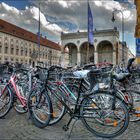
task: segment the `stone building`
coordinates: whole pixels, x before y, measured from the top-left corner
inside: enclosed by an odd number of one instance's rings
[[[137,17],[136,21],[135,32],[135,36],[136,38],[140,38],[140,0],[135,0],[134,2],[136,6],[136,14],[137,16],[136,19]],[[137,63],[139,63],[140,65],[140,57],[138,56],[136,56],[137,58]],[[137,55],[137,51],[136,54]]]
[[[119,32],[115,26],[114,29],[102,30],[95,30],[94,33],[94,42],[93,46],[89,45],[88,46],[87,35],[88,37],[87,32],[81,32],[79,31],[75,33],[63,33],[61,34],[62,48],[62,56],[63,56],[62,60],[66,57],[67,53],[65,53],[65,49],[67,48],[69,53],[69,65],[75,65],[75,64],[79,65],[83,65],[87,63],[92,62],[96,64],[99,63],[105,62],[109,62],[115,64],[117,64],[121,62],[122,58],[122,42],[120,42],[119,37]],[[127,46],[126,42],[123,42],[124,46],[124,57],[125,63],[127,62],[128,58],[129,55],[130,57],[130,52]]]
[[[137,19],[136,20],[135,33],[135,37],[140,38],[140,1],[139,0],[135,0],[136,9],[136,13],[137,17],[136,16]]]
[[[36,65],[37,61],[41,61],[47,64],[48,65],[58,64],[59,62],[60,57],[61,53],[61,48],[59,45],[59,44],[53,42],[41,36],[40,39],[40,49],[37,42],[38,38],[36,34],[33,34],[33,33],[21,28],[16,26],[1,19],[0,20],[0,63],[2,63],[5,61],[17,62],[26,64],[35,65]]]

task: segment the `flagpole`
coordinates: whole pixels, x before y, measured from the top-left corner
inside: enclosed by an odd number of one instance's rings
[[[89,0],[87,0],[87,37],[88,35],[88,12],[89,8],[88,10]],[[88,63],[88,59],[89,49],[89,39],[87,42],[87,52],[86,63]]]
[[[38,30],[38,53],[39,63],[40,61],[40,2],[39,5],[39,17]]]
[[[87,42],[87,54],[86,63],[88,63],[89,50],[89,42]]]

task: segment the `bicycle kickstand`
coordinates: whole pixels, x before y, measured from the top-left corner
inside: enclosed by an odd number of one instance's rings
[[[65,131],[67,131],[69,128],[69,126],[73,118],[72,116],[69,121],[66,125],[64,125],[62,129]]]

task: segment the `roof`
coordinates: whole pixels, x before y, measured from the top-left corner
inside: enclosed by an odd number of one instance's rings
[[[8,22],[1,19],[0,20],[0,32],[6,33],[12,35],[16,37],[18,37],[22,39],[36,43],[37,43],[38,39],[38,36],[35,34],[31,32],[19,27]],[[40,36],[40,45],[44,46],[57,50],[61,50],[60,45],[54,42]]]

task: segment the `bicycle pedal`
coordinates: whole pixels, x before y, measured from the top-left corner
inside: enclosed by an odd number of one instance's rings
[[[70,128],[66,125],[65,125],[61,128],[65,131],[66,131]]]

